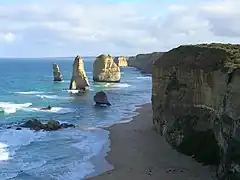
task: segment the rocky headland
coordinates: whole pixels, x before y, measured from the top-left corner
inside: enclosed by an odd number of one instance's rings
[[[186,45],[175,48],[167,52],[160,58],[153,63],[152,76],[152,99],[153,121],[156,128],[165,138],[169,143],[179,151],[191,156],[195,158],[196,160],[205,164],[216,164],[217,168],[216,176],[221,180],[234,180],[240,178],[240,127],[239,129],[240,106],[240,45],[222,44],[214,44]]]
[[[84,91],[89,89],[90,87],[88,79],[84,68],[84,64],[83,60],[80,56],[76,56],[73,65],[73,69],[72,76],[69,88],[71,90],[82,90]]]
[[[139,70],[144,73],[151,74],[152,72],[152,66],[153,62],[160,58],[164,53],[162,52],[152,52],[154,53],[143,54],[139,54],[135,56],[129,57],[128,60],[128,66],[134,67],[138,69]]]
[[[53,67],[53,73],[54,81],[62,81],[63,79],[63,77],[58,64],[54,63],[52,67]]]
[[[93,80],[97,82],[120,82],[120,78],[121,76],[120,71],[120,67],[117,65],[115,63],[112,57],[113,56],[107,55],[101,54],[103,55],[98,56],[95,61],[93,65]]]
[[[128,66],[127,58],[124,56],[119,56],[121,57],[116,57],[114,58],[114,62],[120,67],[124,67]]]

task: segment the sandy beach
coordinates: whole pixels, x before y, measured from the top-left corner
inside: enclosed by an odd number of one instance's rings
[[[118,124],[109,127],[110,133],[111,150],[108,154],[107,161],[114,166],[113,170],[104,173],[96,177],[87,178],[90,180],[208,180],[213,179],[209,166],[203,166],[192,159],[192,158],[179,153],[171,148],[165,141],[163,137],[152,128],[152,115],[151,104],[146,104],[136,111],[139,113],[130,123]]]

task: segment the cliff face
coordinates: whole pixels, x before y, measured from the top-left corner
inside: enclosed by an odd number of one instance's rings
[[[240,45],[220,44],[203,44],[199,45],[181,46],[171,50],[165,54],[153,64],[152,81],[152,94],[153,122],[160,133],[165,136],[166,140],[173,146],[183,153],[193,156],[197,160],[206,164],[218,164],[218,170],[217,175],[219,179],[235,179],[239,178],[240,172],[240,130],[239,126],[240,108],[240,71],[238,61],[240,57]]]
[[[62,81],[62,77],[63,79],[62,74],[62,72],[61,74],[60,69],[58,65],[57,64],[53,64],[53,71],[54,81]]]
[[[138,54],[137,56],[133,57],[129,57],[128,60],[128,66],[134,67],[140,70],[141,72],[151,74],[152,72],[152,63],[156,60],[160,58],[163,54],[162,52],[153,52],[155,53],[143,54]]]
[[[110,55],[106,56],[107,55],[101,55],[97,57],[93,65],[93,80],[99,82],[120,82],[120,67],[117,65],[115,63]]]
[[[121,57],[116,57],[114,58],[114,62],[120,67],[124,67],[128,66],[127,58],[123,56],[119,56]]]
[[[76,57],[73,64],[73,69],[72,76],[69,89],[72,90],[84,90],[89,89],[90,85],[89,84],[88,79],[86,75],[84,67],[84,63],[81,57],[80,56],[76,56]]]

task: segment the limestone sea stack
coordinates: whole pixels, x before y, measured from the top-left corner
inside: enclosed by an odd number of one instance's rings
[[[114,58],[114,62],[120,67],[124,67],[128,66],[127,58],[123,56],[119,56],[121,57],[116,57]]]
[[[84,91],[89,89],[90,87],[88,80],[88,79],[85,72],[83,59],[78,55],[77,57],[76,55],[73,65],[73,69],[72,76],[69,89],[72,90],[79,90]]]
[[[120,82],[120,67],[114,62],[112,57],[109,55],[105,55],[101,54],[103,55],[98,56],[95,61],[93,65],[93,80],[97,82]]]
[[[205,164],[215,164],[218,166],[217,173],[218,179],[239,179],[240,175],[240,107],[240,45],[211,43],[213,44],[187,45],[178,47],[171,50],[166,53],[153,64],[152,81],[152,96],[153,122],[157,128],[170,144],[180,151],[195,158],[196,160]]]
[[[62,73],[61,74],[60,69],[58,65],[59,64],[54,63],[53,66],[53,71],[54,81],[62,81],[63,80]]]

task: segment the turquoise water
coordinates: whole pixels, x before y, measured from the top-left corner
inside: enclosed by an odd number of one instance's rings
[[[68,91],[72,70],[73,58],[61,58],[61,60],[57,59],[0,59],[0,179],[23,180],[79,180],[90,174],[103,170],[101,162],[104,163],[104,161],[102,153],[108,150],[109,140],[108,141],[109,132],[100,128],[102,127],[117,123],[124,119],[128,119],[135,115],[136,104],[138,105],[150,102],[151,86],[151,77],[142,74],[134,68],[128,67],[121,68],[121,83],[94,83],[92,80],[92,72],[93,58],[84,58],[86,72],[90,82],[91,87],[90,92],[80,95],[73,94]],[[66,129],[53,132],[36,132],[26,129],[18,131],[14,129],[5,129],[9,126],[14,126],[32,118],[37,118],[44,121],[53,119],[63,122],[73,123],[80,128]],[[98,108],[94,107],[93,95],[99,90],[104,90],[107,94],[112,106],[105,108]],[[53,82],[52,71],[52,62],[58,63],[62,72],[64,80],[63,82]],[[50,105],[54,108],[49,112],[38,111],[38,108],[47,106]],[[93,157],[99,157],[98,163],[93,162]]]

